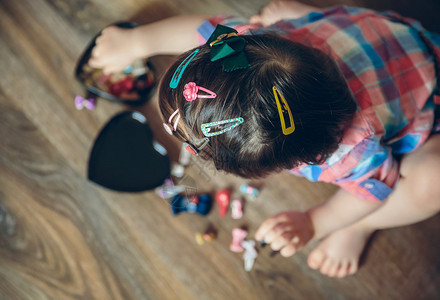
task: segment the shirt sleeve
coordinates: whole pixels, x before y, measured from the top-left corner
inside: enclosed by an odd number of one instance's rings
[[[355,19],[367,14],[374,14],[375,12],[369,9],[340,5],[338,6],[332,6],[319,11],[313,11],[299,18],[286,18],[275,23],[266,28],[281,34],[288,34],[293,31],[299,29],[304,28],[314,23],[318,26],[323,22],[328,22],[326,21],[334,22],[343,29],[345,27],[353,23]]]
[[[362,140],[357,144],[352,146],[345,144],[341,144],[336,152],[322,165],[303,165],[295,169],[291,170],[293,174],[305,177],[311,181],[322,181],[332,183],[365,200],[374,202],[383,201],[390,195],[399,178],[399,163],[392,155],[390,146],[382,145],[379,138],[375,136],[371,136]]]
[[[290,171],[296,175],[305,177],[311,181],[320,181],[332,183],[365,200],[375,202],[380,201],[384,201],[391,193],[400,176],[399,163],[394,157],[392,148],[388,143],[384,143],[381,134],[377,134],[366,115],[358,110],[355,114],[350,125],[345,131],[343,138],[337,150],[321,165],[310,165],[304,164]]]
[[[227,15],[220,15],[209,19],[204,22],[199,26],[198,31],[198,40],[201,46],[203,44],[208,40],[210,36],[214,31],[217,25],[219,24],[234,28],[238,33],[239,35],[248,34],[251,30],[255,30],[262,27],[258,24],[250,24],[248,19]]]
[[[204,44],[207,41],[217,25],[219,24],[234,28],[238,33],[239,35],[244,34],[248,34],[251,32],[255,33],[274,32],[281,35],[286,34],[294,30],[323,19],[335,15],[357,14],[365,10],[364,9],[345,6],[334,6],[318,12],[312,12],[301,17],[300,18],[280,20],[280,21],[267,27],[264,27],[260,24],[250,24],[248,19],[229,15],[219,15],[207,20],[200,25],[198,29],[198,40],[200,44]]]
[[[384,201],[391,193],[400,176],[399,168],[400,164],[394,157],[390,147],[381,143],[379,138],[373,136],[364,140],[353,148],[343,159],[344,161],[338,162],[354,167],[347,169],[342,177],[333,179],[333,183],[353,194],[365,200],[376,202],[377,201]],[[337,168],[335,165],[333,168]]]

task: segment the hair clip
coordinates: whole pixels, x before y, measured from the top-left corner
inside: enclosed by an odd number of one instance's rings
[[[209,123],[205,123],[201,125],[201,129],[204,135],[207,137],[219,135],[231,130],[239,125],[244,121],[242,117],[238,117],[238,118],[231,119],[213,122]],[[211,128],[212,127],[224,124],[231,123],[235,121],[235,124],[216,132],[210,132]]]
[[[199,139],[194,142],[194,143],[199,144],[197,143],[204,142],[198,147],[197,147],[193,144],[187,141],[186,144],[186,150],[192,154],[196,156],[198,156],[199,152],[209,143],[209,138],[205,137],[206,138]]]
[[[188,101],[193,101],[197,99],[198,98],[214,98],[216,97],[216,93],[202,87],[198,86],[193,82],[188,82],[184,87],[184,89],[183,94],[187,102]],[[205,92],[209,94],[207,95],[200,95],[196,93],[200,90]]]
[[[244,69],[250,66],[248,59],[244,51],[246,44],[246,40],[242,37],[237,35],[237,31],[234,29],[220,24],[218,24],[206,43],[211,47],[210,56],[210,60],[213,62],[219,60],[221,61],[224,72],[230,72],[239,69]]]
[[[186,57],[178,67],[173,75],[173,76],[169,84],[170,88],[175,88],[177,87],[182,75],[184,71],[191,61],[199,51],[199,49],[195,49],[191,54]]]
[[[163,125],[168,134],[173,135],[173,131],[176,131],[178,123],[180,119],[180,116],[178,108],[169,118],[168,121],[168,125],[167,123],[163,123]],[[172,124],[172,120],[177,114],[177,117],[174,123],[174,125]]]
[[[294,132],[295,130],[295,126],[291,110],[282,94],[281,95],[275,86],[273,86],[273,91],[277,106],[280,119],[283,133],[284,135],[288,135]],[[284,116],[284,114],[288,114],[289,119],[289,123],[287,125]],[[281,98],[281,104],[279,98]]]
[[[231,32],[229,33],[225,33],[221,34],[218,36],[217,36],[216,40],[213,41],[209,43],[210,47],[211,47],[217,43],[221,41],[229,38],[233,36],[238,36],[237,33],[238,32]]]

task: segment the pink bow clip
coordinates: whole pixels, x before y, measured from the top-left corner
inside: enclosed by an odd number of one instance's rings
[[[76,110],[81,110],[84,108],[88,109],[89,110],[93,110],[96,106],[96,99],[92,98],[85,98],[81,96],[77,95],[74,100],[75,106],[78,109]]]
[[[184,87],[184,89],[183,94],[187,102],[188,101],[193,101],[197,99],[198,98],[214,98],[216,97],[216,93],[202,87],[198,86],[193,82],[188,82]],[[200,95],[196,93],[200,90],[205,92],[209,94],[207,95]]]
[[[234,228],[232,231],[232,235],[233,239],[232,243],[230,245],[230,250],[233,252],[237,252],[235,253],[242,252],[244,249],[242,243],[247,235],[249,233],[245,230],[240,228]]]

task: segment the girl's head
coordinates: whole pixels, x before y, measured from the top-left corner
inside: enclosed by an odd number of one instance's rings
[[[349,89],[333,60],[321,51],[272,35],[265,34],[242,36],[247,43],[244,51],[250,64],[248,68],[227,72],[223,71],[221,60],[212,62],[210,58],[211,47],[207,45],[198,47],[199,51],[185,69],[176,88],[170,88],[169,84],[176,69],[195,49],[181,55],[165,74],[160,85],[159,98],[160,107],[165,123],[177,109],[180,116],[174,135],[199,147],[205,137],[201,129],[202,124],[242,117],[244,122],[233,129],[219,135],[209,137],[209,143],[198,153],[201,157],[212,160],[218,169],[245,177],[259,177],[274,172],[295,167],[302,163],[313,164],[323,163],[338,147],[344,128],[353,115],[356,106]],[[288,135],[284,135],[273,90],[274,86],[285,99],[292,113],[296,131]],[[186,101],[183,95],[184,87],[189,82],[193,82],[217,94],[215,99],[200,98],[193,101]],[[213,131],[219,130],[232,124],[227,124],[216,127]]]

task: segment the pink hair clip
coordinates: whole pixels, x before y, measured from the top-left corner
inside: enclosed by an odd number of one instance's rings
[[[188,82],[184,87],[184,89],[183,94],[187,102],[188,101],[193,101],[197,99],[198,98],[214,98],[216,97],[216,93],[202,87],[196,85],[196,83],[192,82]],[[206,95],[200,95],[196,93],[200,90],[203,91],[209,94]]]

